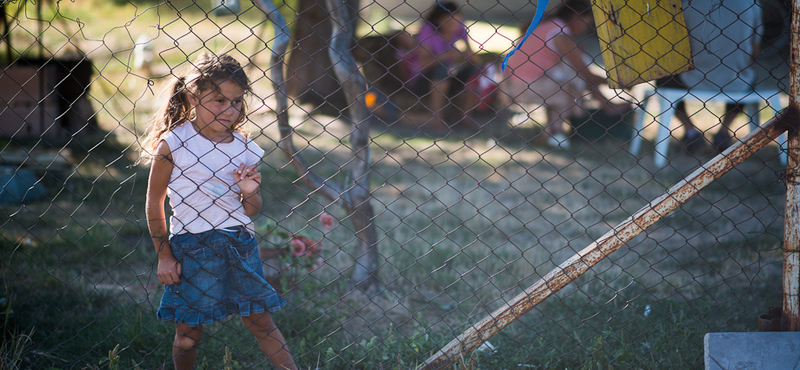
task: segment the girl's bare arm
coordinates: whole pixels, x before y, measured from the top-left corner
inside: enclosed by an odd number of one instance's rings
[[[157,253],[158,261],[157,273],[160,282],[165,285],[180,283],[181,266],[174,256],[169,244],[165,208],[165,203],[167,191],[167,187],[173,167],[170,148],[163,140],[157,147],[155,156],[152,161],[148,184],[146,200],[146,212],[147,222],[153,243]]]

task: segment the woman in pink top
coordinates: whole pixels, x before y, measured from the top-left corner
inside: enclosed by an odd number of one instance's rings
[[[457,6],[451,2],[437,2],[432,8],[423,25],[416,36],[418,44],[415,55],[416,74],[409,76],[409,85],[412,91],[419,96],[430,95],[428,107],[434,115],[436,123],[441,126],[459,121],[467,116],[469,107],[474,107],[476,96],[465,90],[465,86],[469,79],[479,72],[477,54],[471,50],[463,19]],[[459,99],[463,116],[448,120],[445,114],[444,107],[448,101],[455,101],[460,93],[465,93]],[[464,42],[463,51],[459,49],[455,45],[460,42]]]
[[[591,4],[583,0],[567,0],[539,25],[518,51],[510,57],[505,73],[507,78],[499,85],[505,96],[517,104],[543,104],[547,112],[548,121],[544,129],[546,143],[554,147],[568,148],[569,144],[563,130],[563,122],[582,113],[581,101],[588,92],[601,103],[603,110],[611,114],[622,112],[627,109],[627,105],[612,103],[597,88],[607,80],[591,72],[573,36],[585,32],[593,22]]]

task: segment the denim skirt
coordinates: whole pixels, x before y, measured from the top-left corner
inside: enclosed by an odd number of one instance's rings
[[[221,230],[212,230],[196,234],[187,233],[174,236],[170,239],[170,246],[175,257],[181,265],[180,283],[166,286],[157,314],[158,318],[194,326],[210,324],[234,314],[244,316],[280,310],[286,303],[263,277],[262,262],[259,256],[256,239],[243,226]]]

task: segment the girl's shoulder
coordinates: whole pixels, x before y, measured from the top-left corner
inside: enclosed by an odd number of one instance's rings
[[[193,136],[197,135],[190,121],[188,121],[180,125],[165,133],[161,138],[161,140],[166,142],[169,146],[172,151],[174,151],[180,147],[184,146],[187,141]]]

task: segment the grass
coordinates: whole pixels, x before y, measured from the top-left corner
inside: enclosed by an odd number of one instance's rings
[[[377,191],[378,224],[385,238],[379,250],[386,260],[380,271],[387,292],[373,299],[347,290],[342,272],[351,263],[347,250],[350,231],[345,221],[327,238],[333,247],[327,267],[303,277],[288,298],[295,303],[287,317],[278,317],[300,361],[309,367],[320,361],[333,368],[372,367],[376,361],[400,368],[410,368],[466,327],[468,321],[478,319],[501,303],[499,297],[516,294],[586,243],[613,223],[622,218],[572,204],[568,193],[528,189],[507,184],[498,190],[462,174],[449,179],[445,170],[443,175],[391,181],[392,186]],[[722,214],[725,198],[709,193],[714,202],[698,199],[675,213],[656,230],[625,247],[592,271],[594,285],[586,278],[515,325],[533,325],[537,330],[509,330],[491,341],[503,351],[518,353],[479,357],[474,361],[490,368],[498,361],[532,362],[524,353],[534,353],[540,368],[581,368],[586,350],[596,363],[624,366],[638,353],[629,347],[646,340],[656,351],[678,333],[688,340],[668,360],[697,366],[700,339],[704,330],[753,330],[752,315],[764,309],[763,302],[779,302],[779,286],[765,287],[758,285],[779,279],[780,222],[763,225],[765,217],[752,217],[753,211],[768,213],[771,208],[759,208],[756,194],[727,201],[750,213],[743,220]],[[144,368],[159,368],[168,354],[164,347],[169,342],[170,328],[153,319],[154,296],[142,302],[134,289],[110,296],[92,287],[111,282],[123,286],[152,284],[152,258],[141,221],[141,211],[122,196],[108,212],[99,212],[102,196],[77,196],[79,189],[70,197],[75,203],[63,200],[55,212],[43,204],[29,206],[4,223],[4,270],[16,295],[22,290],[36,293],[33,297],[20,296],[14,301],[27,303],[16,310],[38,314],[20,317],[22,329],[35,328],[38,334],[53,326],[73,336],[36,338],[37,365],[58,366],[63,358],[80,366],[100,360],[115,344],[142,349],[150,356],[142,358],[124,349],[119,356]],[[661,328],[654,334],[650,324],[638,324],[634,314],[604,303],[620,290],[631,295],[621,302],[658,302],[665,317],[683,313],[677,324],[652,314]],[[252,348],[238,324],[225,323],[204,348],[208,364],[221,363],[222,348]],[[713,291],[731,307],[703,303],[698,313],[730,312],[732,316],[705,325],[690,334],[682,333],[696,324],[692,303]],[[294,188],[295,203],[304,205],[280,224],[290,229],[301,227],[322,207],[319,201],[307,200]],[[745,230],[764,225],[771,235],[753,236]],[[29,282],[18,281],[33,271],[48,271]],[[292,203],[285,198],[267,209],[282,210]],[[259,355],[247,352],[244,360],[235,352],[241,364]],[[141,200],[141,180],[131,192]],[[582,201],[592,200],[600,208],[604,201],[586,195]],[[438,189],[436,198],[425,197],[426,189]],[[641,368],[662,368],[659,363],[646,362]],[[65,284],[75,290],[69,295],[60,294]],[[80,191],[102,190],[102,182]],[[633,350],[629,357],[607,354]],[[119,323],[119,317],[136,318],[133,322]],[[27,236],[16,241],[8,238],[15,233]],[[620,197],[611,195],[605,202],[612,204]],[[521,350],[519,343],[531,345],[531,350]],[[416,174],[413,164],[402,168]]]
[[[681,171],[650,176],[647,168],[622,152],[600,162],[592,152],[608,150],[607,144],[560,153],[543,153],[535,148],[483,148],[484,139],[465,141],[417,138],[399,146],[404,139],[386,133],[376,138],[377,145],[395,148],[375,158],[374,201],[381,236],[381,279],[386,291],[372,298],[348,289],[346,275],[352,231],[343,214],[333,206],[327,209],[341,220],[337,227],[323,237],[330,248],[325,267],[312,273],[300,273],[287,297],[293,305],[276,317],[302,367],[351,368],[412,368],[448,341],[626,217],[679,178]],[[462,367],[493,368],[524,364],[540,368],[698,368],[701,364],[702,334],[713,330],[754,331],[756,314],[780,302],[781,184],[774,179],[774,171],[763,166],[769,159],[753,158],[674,212],[652,230],[635,239],[592,270],[489,341],[499,349],[497,355],[481,352],[463,361]],[[3,222],[2,253],[4,277],[15,306],[15,333],[34,332],[23,362],[31,368],[72,368],[134,364],[143,370],[167,367],[171,327],[152,316],[161,291],[136,288],[155,284],[152,253],[142,218],[146,168],[133,167],[124,159],[105,167],[95,161],[119,152],[111,142],[77,156],[86,158],[53,201],[11,208]],[[289,168],[265,173],[265,213],[286,229],[318,232],[314,218],[327,204],[292,183],[296,176]],[[264,363],[247,333],[234,319],[210,327],[200,360],[207,368]],[[312,142],[328,171],[347,158],[337,141],[323,135]],[[282,156],[275,151],[266,158],[265,169],[282,169]],[[324,126],[331,137],[344,134],[347,127],[335,122]],[[323,127],[310,122],[298,128],[311,137]],[[115,361],[107,355],[119,343]],[[646,305],[652,306],[649,318],[642,317]]]
[[[650,159],[634,158],[617,142],[578,143],[569,151],[552,151],[528,144],[530,125],[512,130],[495,119],[490,134],[454,133],[445,138],[376,125],[373,130],[371,185],[380,243],[382,293],[372,297],[351,289],[347,276],[352,264],[353,228],[340,209],[302,187],[273,140],[278,137],[274,114],[259,108],[251,117],[255,138],[268,152],[262,165],[264,205],[262,213],[290,232],[303,230],[326,244],[326,266],[312,272],[300,271],[286,280],[288,308],[274,316],[303,369],[408,369],[420,364],[431,354],[663,192],[704,160],[679,152],[666,169],[653,169]],[[153,273],[154,255],[146,228],[143,203],[148,168],[136,165],[136,140],[158,102],[143,77],[128,73],[130,48],[138,33],[154,32],[155,21],[163,26],[156,41],[164,60],[155,67],[158,78],[204,47],[217,50],[234,48],[247,56],[262,43],[247,26],[259,23],[254,13],[223,28],[230,42],[211,38],[221,30],[195,8],[180,13],[161,7],[113,7],[98,1],[95,8],[63,3],[62,13],[81,21],[85,36],[77,41],[95,62],[98,77],[89,92],[108,136],[3,142],[0,150],[71,148],[71,167],[37,172],[53,199],[22,205],[3,205],[0,214],[0,261],[6,310],[2,330],[3,366],[42,369],[168,369],[173,327],[154,318],[162,289]],[[477,352],[458,361],[457,368],[609,369],[689,369],[702,367],[702,335],[710,331],[755,331],[757,315],[781,303],[780,288],[784,190],[774,146],[751,158],[494,337],[489,339],[498,352]],[[346,143],[350,126],[325,116],[305,116],[292,107],[292,119],[307,157],[319,172],[340,181],[350,154]],[[236,318],[208,327],[201,350],[200,369],[246,369],[267,364],[246,331]],[[315,219],[324,209],[340,221],[331,232],[322,232]],[[271,101],[268,80],[258,80],[255,100]],[[59,50],[65,39],[45,37],[49,50]],[[78,24],[55,22],[51,27],[74,31]],[[27,17],[18,27],[30,30],[38,29]],[[19,31],[15,45],[32,45]],[[187,23],[197,32],[180,38]],[[712,125],[711,112],[697,120]],[[155,92],[166,79],[153,78]]]

